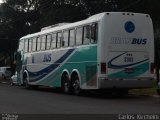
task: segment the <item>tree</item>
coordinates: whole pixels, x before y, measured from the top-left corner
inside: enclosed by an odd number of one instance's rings
[[[38,28],[37,22],[39,18],[38,10],[36,9],[38,5],[37,0],[29,0],[25,1],[19,0],[4,0],[4,2],[0,7],[0,25],[1,29],[0,30],[0,39],[1,47],[0,52],[3,53],[8,53],[4,55],[11,57],[16,50],[18,46],[18,40],[20,37],[29,33],[36,32]],[[12,61],[11,64],[12,66]]]
[[[156,15],[158,10],[159,12],[160,8],[159,6],[160,2],[159,0],[150,1],[152,0],[4,0],[4,3],[0,5],[0,38],[1,48],[0,52],[8,51],[6,52],[11,53],[12,53],[17,49],[18,43],[18,39],[24,35],[40,31],[41,28],[44,27],[55,24],[65,22],[73,22],[77,21],[82,20],[92,15],[102,12],[118,11],[131,12],[137,12],[150,14],[154,24],[155,34],[156,39],[159,39],[160,32],[159,28],[160,24],[160,16]],[[7,45],[10,44],[10,46]]]

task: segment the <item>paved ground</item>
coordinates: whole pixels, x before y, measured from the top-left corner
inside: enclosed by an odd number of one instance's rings
[[[160,113],[160,97],[158,96],[129,95],[121,97],[113,96],[109,96],[104,94],[86,93],[82,96],[66,95],[62,93],[55,89],[41,88],[42,89],[33,90],[29,90],[22,87],[16,86],[10,86],[8,82],[2,82],[1,80],[0,87],[0,113],[8,113],[29,114],[109,114],[130,113]]]

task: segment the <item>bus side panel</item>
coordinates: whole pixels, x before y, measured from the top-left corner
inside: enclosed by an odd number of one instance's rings
[[[30,84],[37,85],[44,85],[49,86],[60,87],[61,85],[61,76],[64,69],[68,70],[70,75],[71,75],[71,72],[75,69],[80,73],[81,87],[83,89],[97,88],[97,46],[95,45],[84,45],[84,46],[75,48],[67,49],[69,48],[64,49],[60,49],[55,51],[45,52],[42,53],[41,54],[41,56],[37,55],[40,54],[39,52],[28,59],[28,64],[30,60],[30,62],[33,62],[33,58],[34,56],[34,64],[30,65],[27,68],[27,72],[28,70],[30,80]],[[38,62],[39,60],[39,63],[35,63]],[[41,59],[41,60],[39,59],[40,57]],[[48,57],[46,56],[49,55]]]

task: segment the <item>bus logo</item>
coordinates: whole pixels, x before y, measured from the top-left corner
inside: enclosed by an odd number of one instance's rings
[[[144,38],[139,39],[141,38],[133,38],[132,43],[133,44],[141,45],[145,45],[147,43],[147,39],[146,38],[142,39]]]
[[[129,21],[126,22],[124,27],[125,27],[126,32],[130,33],[134,32],[135,28],[135,26],[133,22]]]

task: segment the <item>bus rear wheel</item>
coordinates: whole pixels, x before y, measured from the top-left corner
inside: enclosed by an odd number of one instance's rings
[[[69,94],[70,92],[70,81],[68,75],[64,74],[62,77],[62,83],[61,87],[62,85],[62,90],[65,94]]]
[[[76,95],[80,95],[81,91],[80,87],[80,83],[78,75],[75,75],[73,82],[72,80],[72,85],[73,93]]]

